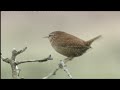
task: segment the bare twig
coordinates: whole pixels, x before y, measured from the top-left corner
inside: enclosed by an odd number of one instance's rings
[[[16,62],[16,65],[22,64],[22,63],[35,62],[44,62],[49,60],[53,60],[53,57],[52,59],[50,54],[47,58],[40,60],[36,60],[28,61],[24,61]]]
[[[24,49],[23,47],[23,49],[18,51],[14,48],[13,47],[12,55],[11,59],[15,61],[16,56],[24,52],[27,48],[26,46]]]
[[[21,50],[17,51],[17,55],[24,52],[27,48],[26,46],[25,48],[24,48]]]
[[[72,78],[72,76],[66,66],[63,66],[64,71],[67,73],[70,78],[71,80]]]
[[[56,75],[56,72],[60,69],[59,65],[53,72],[48,75],[44,77],[43,78],[43,79],[47,79],[54,75]]]
[[[55,70],[51,73],[45,77],[43,77],[43,79],[47,79],[54,75],[56,75],[56,73],[59,69],[63,69],[68,75],[72,80],[72,75],[70,73],[67,68],[67,65],[64,63],[66,63],[72,59],[74,58],[67,58],[63,61],[64,60],[60,60],[60,62]]]
[[[9,59],[7,58],[2,57],[2,52],[1,54],[1,58],[4,62],[9,63]]]

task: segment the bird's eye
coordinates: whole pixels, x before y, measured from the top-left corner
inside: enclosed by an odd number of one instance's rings
[[[49,35],[50,38],[52,35]]]
[[[53,34],[50,34],[49,37],[53,36]]]

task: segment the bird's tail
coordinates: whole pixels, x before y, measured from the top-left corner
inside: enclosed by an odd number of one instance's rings
[[[100,35],[96,37],[87,41],[86,42],[89,47],[92,43],[94,41],[100,38],[102,36]]]

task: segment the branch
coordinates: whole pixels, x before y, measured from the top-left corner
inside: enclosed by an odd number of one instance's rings
[[[10,63],[10,62],[9,58],[5,58],[1,56],[1,58],[4,62],[9,63]],[[1,54],[2,56],[2,53]]]
[[[43,79],[47,79],[54,75],[56,75],[56,72],[60,69],[59,65],[53,72],[48,75],[44,77],[43,78]]]
[[[68,58],[64,60],[66,61],[65,62],[62,60],[60,60],[60,63],[59,63],[57,68],[51,73],[45,77],[43,77],[43,79],[47,79],[54,75],[56,75],[56,73],[59,69],[63,69],[68,75],[72,80],[72,75],[70,73],[67,68],[67,66],[68,65],[64,64],[73,58]]]
[[[15,61],[16,56],[24,52],[27,48],[26,46],[24,49],[23,47],[23,49],[18,51],[14,48],[13,47],[12,55],[11,59]]]
[[[17,55],[22,53],[28,48],[26,47],[24,48],[23,49],[18,51],[17,54]]]
[[[52,59],[50,54],[47,58],[40,60],[27,61],[16,62],[16,65],[22,64],[22,63],[35,62],[44,62],[49,60],[53,60],[53,57]]]
[[[48,56],[47,58],[41,60],[34,60],[34,61],[21,61],[21,62],[19,62],[15,60],[17,55],[18,55],[22,53],[27,49],[27,47],[23,48],[22,50],[17,51],[15,48],[13,49],[11,58],[9,59],[9,58],[4,58],[1,56],[1,58],[4,62],[9,63],[11,65],[11,69],[12,69],[12,77],[13,77],[13,79],[23,79],[23,78],[21,78],[19,76],[20,75],[20,72],[21,70],[18,67],[18,65],[23,63],[27,63],[27,62],[44,62],[49,60],[53,60],[53,58],[51,58],[51,55]],[[1,55],[2,55],[2,54]]]
[[[70,78],[71,80],[72,78],[72,76],[67,68],[67,66],[63,63],[65,62],[61,61],[62,66],[64,70],[68,75]],[[63,67],[63,65],[64,65],[64,66]]]

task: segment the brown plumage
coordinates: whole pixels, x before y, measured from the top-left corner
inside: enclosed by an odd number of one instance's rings
[[[73,57],[71,58],[81,56],[83,54],[92,46],[89,45],[93,44],[91,43],[102,36],[100,35],[94,38],[87,41],[85,41],[79,38],[65,32],[61,31],[55,31],[51,33],[50,33],[48,37],[53,48],[59,53],[67,57]]]

